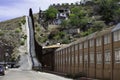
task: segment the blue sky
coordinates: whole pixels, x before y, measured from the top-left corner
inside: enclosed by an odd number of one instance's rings
[[[0,0],[0,22],[3,21],[7,20],[21,16],[26,15],[28,15],[29,8],[32,8],[33,12],[36,13],[38,12],[39,8],[39,7],[43,10],[47,9],[49,5],[55,3],[55,4],[60,3],[73,3],[81,0]]]

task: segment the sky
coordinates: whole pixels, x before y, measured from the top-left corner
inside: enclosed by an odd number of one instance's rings
[[[81,1],[79,0],[0,0],[0,22],[11,19],[22,16],[27,15],[28,15],[29,9],[30,8],[32,8],[33,12],[34,13],[38,13],[39,12],[39,8],[43,9],[41,10],[45,10],[50,6],[48,5],[54,4],[61,3],[59,4],[64,3],[74,3],[78,1]]]

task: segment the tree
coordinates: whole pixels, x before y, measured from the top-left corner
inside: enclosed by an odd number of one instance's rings
[[[83,11],[81,7],[73,7],[72,9],[71,7],[71,12],[72,12],[69,17],[70,18],[70,22],[71,26],[77,27],[80,26],[80,22],[83,17],[84,19],[85,13],[84,9]]]
[[[46,20],[52,20],[56,18],[58,11],[56,8],[52,7],[51,7],[47,10],[46,11]]]
[[[114,9],[111,9],[115,7],[112,2],[112,0],[101,0],[100,5],[101,10],[100,8],[100,14],[102,15],[102,19],[106,21],[107,23],[112,21],[113,19]]]
[[[70,22],[71,26],[75,26],[74,27],[79,25],[79,22],[80,20],[77,15],[73,14],[70,14]]]
[[[61,25],[61,29],[64,29],[68,27],[69,25],[69,20],[63,20],[60,25]]]
[[[100,9],[99,12],[101,16],[102,14],[102,19],[107,23],[108,23],[114,20],[114,18],[116,14],[116,10],[118,10],[118,3],[117,5],[118,0],[92,0],[96,2],[97,2],[98,6],[99,4]]]
[[[120,22],[120,8],[118,8],[115,12],[114,18],[115,22]]]

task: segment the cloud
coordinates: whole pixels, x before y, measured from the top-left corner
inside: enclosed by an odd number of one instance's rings
[[[78,1],[79,0],[0,0],[0,21],[4,21],[5,20],[10,19],[21,16],[26,15],[28,15],[29,9],[30,8],[32,8],[33,12],[36,13],[38,12],[39,8],[39,7],[44,10],[48,8],[50,4],[56,3],[54,4],[61,3],[70,3]]]

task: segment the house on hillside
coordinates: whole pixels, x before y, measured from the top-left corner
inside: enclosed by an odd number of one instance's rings
[[[70,9],[66,9],[62,8],[64,9],[59,9],[57,14],[56,17],[55,24],[59,25],[60,23],[61,25],[62,20],[67,20],[69,16],[70,12]]]
[[[58,11],[58,12],[55,19],[53,21],[49,21],[48,24],[49,26],[49,24],[54,25],[60,25],[63,20],[67,20],[71,12],[70,9],[71,8],[74,6],[79,6],[83,4],[89,4],[87,5],[91,4],[92,0],[81,0],[79,3],[79,1],[75,3],[67,4],[69,3],[57,4],[50,5],[50,7],[53,7],[57,9]],[[39,22],[41,25],[46,26],[47,23],[44,22],[45,15],[45,11],[42,11],[40,8],[39,10]]]
[[[68,8],[61,8],[57,9],[58,11],[57,16],[56,14],[56,19],[53,20],[51,24],[51,21],[50,24],[55,25],[59,25],[62,21],[63,20],[69,19],[68,18],[70,13],[70,9]],[[39,15],[38,19],[39,25],[40,23],[43,27],[46,23],[44,22],[45,18],[45,11],[42,11],[40,8],[39,10]],[[44,25],[44,23],[45,23],[45,24]]]

